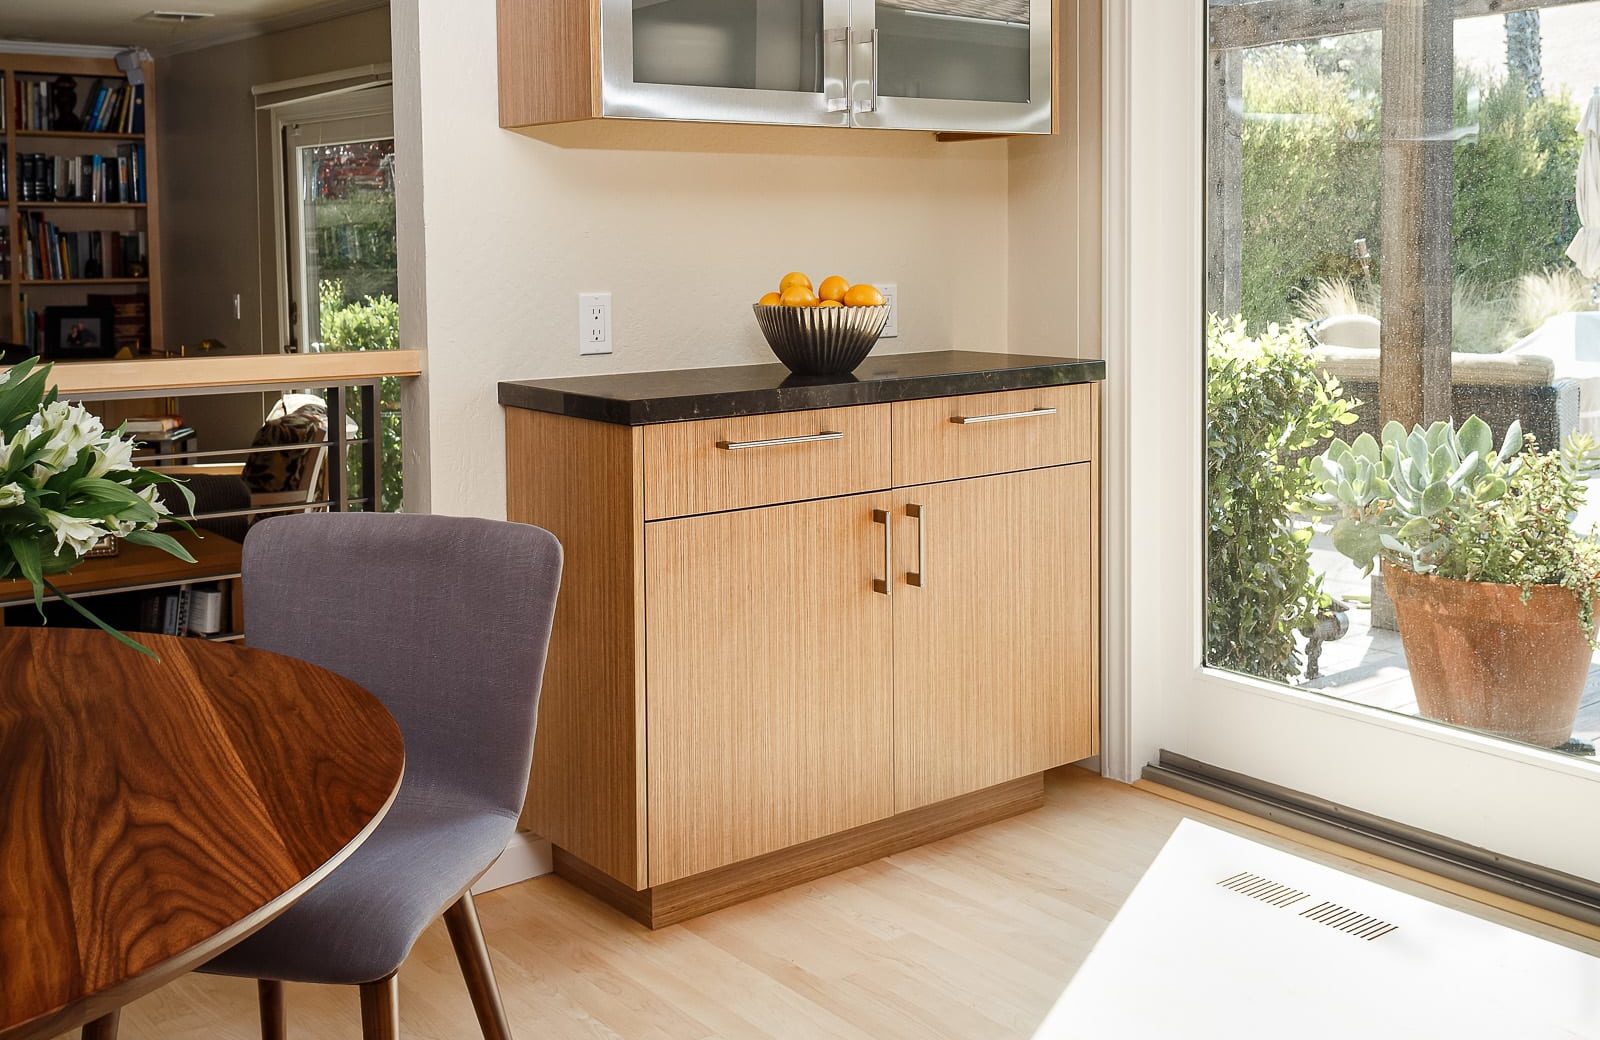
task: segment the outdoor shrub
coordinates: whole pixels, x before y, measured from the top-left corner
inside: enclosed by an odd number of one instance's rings
[[[1272,326],[1252,337],[1240,318],[1211,323],[1208,332],[1207,371],[1207,658],[1209,664],[1279,681],[1296,677],[1303,667],[1294,634],[1330,602],[1309,562],[1310,526],[1296,516],[1319,489],[1310,456],[1342,426],[1355,422],[1354,403],[1343,398],[1337,380],[1323,376],[1316,366],[1302,326]]]
[[[1521,276],[1565,263],[1564,251],[1578,229],[1574,186],[1582,141],[1575,129],[1581,112],[1565,97],[1530,99],[1524,84],[1511,78],[1483,88],[1476,137],[1467,139],[1455,149],[1454,270],[1481,285],[1508,288]]]
[[[1381,51],[1375,34],[1355,34],[1312,44],[1261,48],[1247,53],[1243,89],[1246,117],[1243,129],[1241,313],[1255,325],[1312,314],[1331,301],[1320,295],[1328,282],[1349,282],[1366,305],[1381,278]],[[1457,125],[1478,128],[1454,148],[1453,271],[1465,314],[1457,323],[1458,351],[1499,351],[1519,334],[1517,283],[1524,276],[1564,265],[1564,251],[1577,229],[1574,187],[1581,139],[1576,130],[1579,111],[1566,97],[1531,97],[1519,79],[1486,80],[1474,71],[1457,69]],[[1356,239],[1366,239],[1373,258],[1365,267],[1352,258]]]
[[[348,300],[343,280],[332,279],[319,282],[319,317],[322,349],[331,352],[399,349],[398,301],[385,294]],[[403,500],[403,464],[400,415],[400,385],[397,378],[384,378],[379,391],[382,470],[382,510],[399,511]],[[353,465],[352,478],[360,475]]]

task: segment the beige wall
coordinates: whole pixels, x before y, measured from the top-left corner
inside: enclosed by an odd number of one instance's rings
[[[252,86],[390,60],[390,26],[386,6],[328,21],[166,57],[157,62],[157,86],[164,316],[168,348],[213,337],[225,342],[233,353],[256,353],[280,349],[276,296],[277,270],[270,223],[263,227],[257,187],[271,167],[262,158]],[[247,443],[265,416],[260,396],[230,396],[186,400],[184,416],[200,430],[207,449]],[[241,297],[240,318],[234,318],[233,295]]]
[[[1010,144],[1008,342],[1012,352],[1102,357],[1102,263],[1101,182],[1102,177],[1101,0],[1058,0],[1061,25],[1061,72],[1058,82],[1059,133],[1048,138],[1017,138]]]
[[[1079,300],[1099,293],[1077,284],[1084,262],[1076,210],[1083,187],[1073,172],[1081,146],[1054,142],[1040,147],[997,141],[940,144],[928,134],[672,124],[583,124],[520,135],[497,128],[493,4],[394,3],[397,129],[403,197],[412,171],[421,170],[422,191],[401,202],[402,257],[426,257],[425,275],[402,273],[402,337],[428,349],[427,374],[408,402],[408,454],[414,464],[425,454],[432,481],[407,471],[413,509],[502,517],[505,455],[495,384],[503,379],[771,362],[747,307],[791,268],[898,284],[902,334],[879,349],[898,351],[954,348],[1099,353],[1077,333]],[[576,296],[585,290],[614,293],[616,354],[590,359],[577,355]],[[1013,265],[1039,262],[1058,273],[1019,284]],[[1065,196],[1051,183],[1058,177],[1071,181]],[[1017,239],[1017,222],[1036,223]],[[1051,331],[1064,311],[1070,326]]]

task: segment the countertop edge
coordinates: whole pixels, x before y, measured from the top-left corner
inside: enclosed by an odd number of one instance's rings
[[[628,426],[639,426],[866,405],[1104,381],[1107,367],[1102,359],[1063,359],[1040,364],[950,373],[921,373],[865,379],[859,382],[822,383],[660,396],[647,399],[630,399],[539,385],[537,380],[499,382],[497,400],[505,407]],[[997,359],[1015,355],[996,354]]]

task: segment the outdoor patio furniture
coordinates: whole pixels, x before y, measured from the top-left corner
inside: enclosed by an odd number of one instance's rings
[[[1582,395],[1577,379],[1558,377],[1556,362],[1535,353],[1506,353],[1496,354],[1452,353],[1452,413],[1457,422],[1476,414],[1491,426],[1498,440],[1513,420],[1520,420],[1524,433],[1536,436],[1540,445],[1555,446],[1578,429]],[[1339,379],[1347,396],[1361,401],[1358,421],[1340,434],[1348,441],[1364,432],[1378,436],[1382,430],[1377,408],[1378,392],[1379,350],[1370,348],[1331,345],[1321,339],[1322,328],[1314,327],[1311,334],[1319,340],[1314,352],[1323,371]]]

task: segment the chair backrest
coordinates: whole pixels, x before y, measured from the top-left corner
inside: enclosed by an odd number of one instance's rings
[[[374,513],[306,513],[270,518],[256,524],[245,541],[243,567],[248,645],[313,662],[362,685],[387,705],[402,727],[407,761],[401,796],[518,815],[526,792],[539,694],[562,565],[562,549],[552,534],[532,526],[472,518]]]

